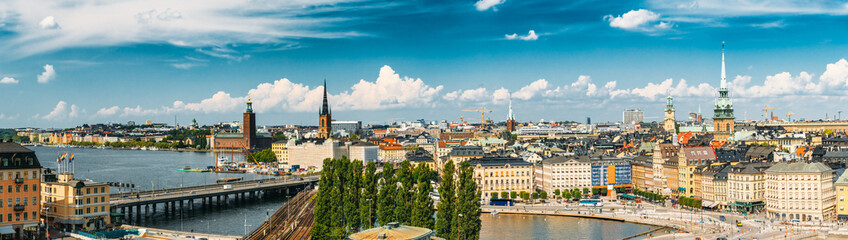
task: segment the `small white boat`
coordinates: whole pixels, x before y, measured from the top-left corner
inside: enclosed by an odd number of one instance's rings
[[[500,213],[495,210],[494,209],[491,213],[491,215],[495,216],[499,214]]]

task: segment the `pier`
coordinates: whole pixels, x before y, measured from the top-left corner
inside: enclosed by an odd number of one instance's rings
[[[232,202],[239,203],[269,195],[283,195],[290,196],[296,194],[304,189],[311,189],[318,181],[316,177],[294,179],[269,179],[224,183],[191,187],[175,188],[127,193],[111,194],[110,207],[113,213],[124,213],[124,223],[140,222],[143,216],[153,216],[160,206],[167,216],[177,215],[177,208],[181,209],[193,210],[197,207],[204,208],[214,208],[226,206]]]

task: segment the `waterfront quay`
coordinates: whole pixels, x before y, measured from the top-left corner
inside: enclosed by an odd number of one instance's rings
[[[722,237],[729,239],[821,239],[840,234],[835,225],[806,223],[788,224],[767,220],[765,215],[742,215],[730,213],[706,211],[694,211],[687,209],[644,203],[627,205],[616,202],[605,202],[603,207],[595,207],[581,206],[576,203],[563,203],[517,204],[513,206],[482,206],[481,210],[486,214],[494,212],[499,215],[503,214],[532,215],[559,217],[573,217],[612,221],[626,222],[656,226],[654,229],[628,237],[623,239],[714,239]],[[742,222],[742,227],[736,226],[736,221]]]
[[[195,201],[200,200],[201,208],[207,208],[215,206],[225,206],[229,204],[231,195],[235,202],[241,202],[273,194],[292,195],[317,183],[317,178],[309,177],[296,179],[287,178],[283,179],[267,179],[199,186],[145,191],[134,193],[127,193],[111,194],[110,208],[115,212],[123,213],[126,221],[132,222],[134,218],[136,222],[140,222],[142,216],[149,217],[157,212],[157,206],[162,205],[165,214],[172,216],[177,214],[177,208],[182,209],[195,210]]]

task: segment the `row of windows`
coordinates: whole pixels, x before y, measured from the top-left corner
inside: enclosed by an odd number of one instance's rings
[[[21,178],[27,179],[31,177],[34,178],[38,178],[37,171],[33,170],[30,175],[30,171],[26,171],[20,172],[22,171],[12,172],[7,172],[7,174],[5,174],[6,178],[5,179],[8,180],[13,180],[17,178]],[[0,180],[4,180],[4,179],[4,174],[0,173]]]
[[[7,199],[7,205],[8,207],[12,207],[16,205],[28,206],[29,204],[29,200],[30,198],[25,197],[23,198],[11,198]],[[38,198],[36,197],[32,197],[32,205],[38,205]],[[1,209],[3,205],[2,203],[2,199],[0,199],[0,207]]]
[[[83,209],[76,209],[75,212],[76,215],[89,214],[93,212],[94,213],[101,212],[105,212],[105,206],[101,206],[98,211],[98,207],[90,207]],[[83,211],[84,210],[86,211]]]
[[[34,211],[33,211],[30,216],[27,212],[19,213],[14,213],[14,215],[12,213],[7,214],[7,222],[20,221],[21,221],[23,216],[23,221],[27,221],[31,218],[28,217],[31,216],[33,220],[38,219],[38,214]],[[0,217],[0,222],[4,222],[1,214]],[[14,216],[14,220],[13,221],[13,216]]]
[[[20,184],[16,185],[8,185],[6,189],[8,190],[5,190],[9,193],[16,192],[29,192],[29,189],[30,191],[29,185],[23,184]],[[36,184],[31,184],[33,193],[38,191],[38,185]],[[3,193],[4,191],[2,186],[0,186],[0,193]]]

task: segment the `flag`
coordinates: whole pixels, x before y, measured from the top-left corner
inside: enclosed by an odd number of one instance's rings
[[[67,159],[67,153],[63,153],[61,156],[62,161],[68,160]]]
[[[61,163],[62,161],[62,155],[59,155],[57,158],[57,163]]]
[[[69,163],[72,163],[74,159],[74,153],[71,153],[69,159]]]

